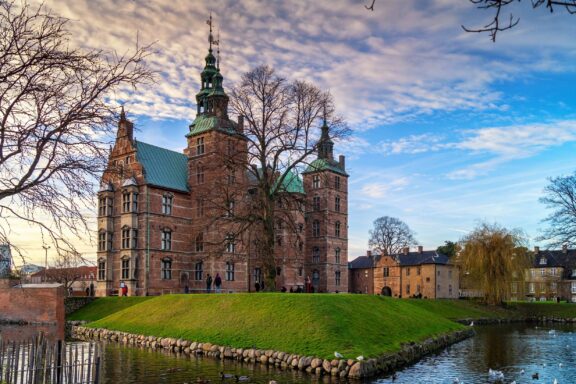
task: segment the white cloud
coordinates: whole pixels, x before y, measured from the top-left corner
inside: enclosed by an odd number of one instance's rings
[[[394,179],[386,183],[382,182],[368,183],[363,186],[361,190],[361,193],[366,196],[373,198],[381,198],[386,197],[389,193],[401,191],[405,187],[409,184],[409,178],[405,177]]]

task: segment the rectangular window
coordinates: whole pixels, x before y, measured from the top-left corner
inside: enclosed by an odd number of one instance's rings
[[[230,200],[227,204],[227,208],[225,216],[228,217],[234,217],[235,213],[235,202],[234,200]]]
[[[230,262],[227,262],[226,265],[226,281],[234,281],[234,274],[235,270],[234,267],[234,263]]]
[[[511,292],[514,294],[518,293],[518,284],[517,282],[513,282],[511,285]]]
[[[540,283],[540,292],[545,293],[546,291],[546,284],[544,283]]]
[[[130,193],[127,192],[122,194],[122,212],[125,213],[131,212],[130,211],[131,204],[130,201]]]
[[[550,286],[551,292],[556,293],[557,291],[557,283],[555,282],[551,282]]]
[[[340,178],[339,176],[335,176],[334,182],[335,180],[334,186],[336,190],[339,190],[341,185],[340,182]]]
[[[419,265],[416,270],[416,273],[419,277],[421,274],[421,268]]]
[[[235,170],[233,169],[229,169],[227,177],[227,182],[230,186],[231,185],[235,183]]]
[[[557,272],[556,268],[554,267],[552,268],[551,268],[550,272],[552,276],[556,276]]]
[[[383,276],[385,277],[389,277],[389,273],[390,273],[389,267],[384,267],[383,270]]]
[[[449,270],[448,273],[449,278],[451,279],[452,277],[452,270]]]
[[[166,231],[162,231],[161,240],[161,249],[164,250],[171,250],[171,241],[172,235],[170,231],[164,230]]]
[[[314,196],[313,199],[313,210],[318,211],[320,210],[320,197],[318,196]]]
[[[236,251],[235,246],[235,239],[233,235],[227,235],[226,240],[226,252],[230,253],[234,253]]]
[[[320,259],[320,250],[318,247],[314,247],[312,253],[312,259],[313,263],[319,263]]]
[[[203,279],[203,262],[198,262],[196,263],[195,264],[195,280],[198,281],[202,281]]]
[[[204,251],[203,240],[203,233],[201,233],[197,235],[195,241],[195,246],[196,252],[202,252]]]
[[[204,167],[200,165],[198,165],[196,171],[197,184],[203,184],[204,182]]]
[[[409,295],[410,293],[410,284],[407,284],[406,287],[406,294]]]
[[[255,284],[256,282],[260,283],[262,280],[262,275],[261,268],[254,268],[254,280]]]
[[[169,195],[165,195],[163,196],[162,197],[162,214],[169,215],[173,214],[172,213],[173,197],[174,196]]]
[[[312,227],[313,237],[319,237],[320,235],[320,222],[317,220],[316,219],[313,223]]]
[[[121,241],[122,249],[129,249],[130,247],[130,234],[131,230],[128,228],[124,228],[121,232]]]
[[[130,259],[126,258],[121,260],[121,273],[122,279],[129,279],[130,277]]]
[[[335,271],[335,284],[336,286],[340,286],[341,280],[341,272],[339,271]]]
[[[107,241],[106,237],[107,233],[105,232],[99,232],[98,237],[98,251],[105,251],[107,250],[106,245],[107,245]]]
[[[545,268],[541,268],[540,270],[540,274],[541,276],[545,276],[546,274],[546,270]]]
[[[340,263],[340,255],[341,251],[340,248],[336,248],[335,251],[335,263],[339,265]]]
[[[106,216],[107,206],[107,198],[103,197],[101,198],[99,198],[99,203],[98,212],[99,216]]]
[[[572,294],[576,293],[576,282],[571,282],[571,293],[574,293]]]
[[[320,176],[318,175],[314,175],[313,178],[312,182],[312,186],[314,189],[318,189],[320,186]]]
[[[204,154],[204,138],[202,137],[198,137],[196,143],[196,153],[197,155],[201,155]]]
[[[340,198],[341,197],[337,196],[335,198],[335,210],[336,212],[340,212]]]
[[[103,260],[102,260],[98,262],[98,280],[105,280],[106,278],[106,262]]]
[[[528,287],[529,293],[535,293],[535,284],[531,282],[531,283],[528,284]]]
[[[335,224],[335,237],[340,237],[340,228],[341,226],[339,221],[338,220]]]
[[[134,249],[138,248],[138,230],[136,229],[132,229],[131,246],[132,249]]]
[[[531,269],[530,272],[532,277],[535,277],[536,275],[536,271],[535,269]]]
[[[167,258],[161,261],[161,278],[164,280],[168,280],[172,279],[172,260]]]
[[[453,285],[449,284],[449,294],[451,297],[452,293],[452,286]]]
[[[410,268],[409,266],[407,269],[406,267],[406,276],[410,276],[410,271],[411,273]]]
[[[138,213],[138,193],[132,193],[132,212],[136,213],[137,211]]]
[[[197,199],[196,202],[196,213],[197,217],[202,217],[204,214],[204,200],[202,199]]]

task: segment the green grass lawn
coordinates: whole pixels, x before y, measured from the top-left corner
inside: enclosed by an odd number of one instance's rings
[[[334,351],[338,351],[346,357],[354,358],[359,355],[372,357],[400,349],[401,343],[416,341],[464,328],[452,320],[487,318],[521,318],[537,316],[576,318],[576,305],[549,303],[509,303],[506,308],[486,306],[470,300],[402,300],[371,295],[262,293],[258,294],[215,294],[169,295],[154,297],[110,297],[97,300],[69,316],[69,320],[87,320],[93,322],[88,326],[162,337],[173,337],[236,347],[254,347],[328,358],[333,356]]]
[[[325,294],[321,295],[268,293],[270,294],[227,294],[169,295],[152,298],[91,323],[91,327],[112,329],[139,334],[188,339],[236,347],[254,347],[321,357],[332,357],[335,350],[347,357],[354,358],[359,355],[376,356],[386,352],[399,350],[401,343],[421,340],[463,328],[463,326],[425,309],[410,301],[366,295]],[[123,298],[112,298],[116,301],[106,301],[114,304]],[[91,303],[84,311],[90,311]]]
[[[101,297],[103,298],[98,298],[89,304],[67,316],[67,320],[76,320],[95,321],[122,310],[146,301],[153,297]]]

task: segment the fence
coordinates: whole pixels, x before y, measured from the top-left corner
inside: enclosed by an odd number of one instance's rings
[[[83,343],[67,344],[62,341],[50,342],[44,338],[43,334],[40,334],[31,341],[20,342],[12,341],[4,341],[0,336],[0,384],[99,384],[100,380],[101,350],[100,344],[90,343]]]

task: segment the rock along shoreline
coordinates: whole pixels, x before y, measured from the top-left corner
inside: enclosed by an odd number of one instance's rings
[[[221,360],[228,359],[244,362],[258,363],[286,370],[291,369],[303,371],[315,375],[329,375],[337,377],[358,379],[392,372],[416,362],[426,355],[437,352],[453,344],[475,335],[473,328],[453,332],[449,334],[427,339],[419,343],[414,342],[403,344],[400,351],[361,361],[353,359],[326,359],[310,356],[306,356],[279,351],[250,348],[236,348],[189,340],[140,335],[111,330],[85,327],[76,322],[71,322],[71,336],[77,339],[88,341],[94,341],[101,340],[135,346],[157,349],[163,349],[192,356],[202,355]]]

